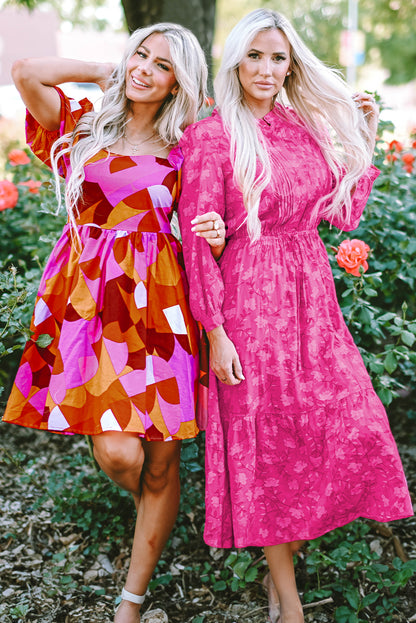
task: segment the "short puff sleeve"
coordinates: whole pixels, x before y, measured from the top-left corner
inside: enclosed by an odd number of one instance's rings
[[[49,131],[42,127],[31,114],[27,109],[26,115],[26,140],[28,145],[34,154],[36,156],[49,167],[51,168],[50,152],[55,141],[62,136],[73,131],[81,116],[85,113],[93,110],[93,104],[86,98],[79,101],[67,97],[59,87],[54,87],[58,93],[61,99],[60,128],[55,131]],[[62,158],[58,169],[61,176],[66,176],[66,165]]]

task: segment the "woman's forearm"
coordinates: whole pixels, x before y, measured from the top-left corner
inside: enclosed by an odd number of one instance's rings
[[[86,62],[72,59],[53,57],[44,57],[42,58],[30,58],[17,60],[13,65],[12,70],[12,75],[16,85],[19,90],[29,83],[39,83],[45,86],[53,86],[68,82],[85,82],[98,83],[107,77],[108,73],[108,63]]]

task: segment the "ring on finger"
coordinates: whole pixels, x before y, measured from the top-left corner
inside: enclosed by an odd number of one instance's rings
[[[217,238],[221,237],[221,233],[220,233],[219,229],[216,229],[216,236]]]
[[[213,229],[217,230],[218,231],[220,227],[219,221],[218,220],[214,220],[216,221],[213,221]]]

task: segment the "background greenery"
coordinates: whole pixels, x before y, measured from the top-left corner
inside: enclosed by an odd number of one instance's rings
[[[215,15],[217,10],[216,37],[217,43],[224,40],[224,36],[244,14],[263,5],[278,11],[288,17],[306,43],[321,60],[335,66],[340,66],[339,53],[341,34],[348,26],[348,0],[217,0],[183,0],[179,3],[167,2],[160,0],[120,0],[129,30],[160,21],[173,21],[181,23],[195,32],[209,59],[214,35]],[[381,65],[389,74],[387,82],[391,84],[402,84],[416,78],[416,38],[413,33],[416,20],[416,3],[412,0],[359,0],[358,29],[365,34],[366,58]],[[102,29],[108,24],[101,18],[95,18],[96,13],[91,7],[97,8],[105,4],[105,0],[79,0],[63,3],[59,0],[11,0],[9,3],[34,8],[41,5],[55,8],[62,19],[71,24]]]

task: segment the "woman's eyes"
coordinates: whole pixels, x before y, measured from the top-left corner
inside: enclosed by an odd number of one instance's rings
[[[147,53],[141,50],[137,50],[136,53],[140,58],[144,59],[148,58],[148,57]],[[170,67],[160,62],[156,65],[164,71],[169,71],[170,69]]]
[[[255,52],[251,52],[247,54],[250,59],[258,60],[262,57],[261,56],[259,53]],[[272,56],[272,60],[276,62],[286,61],[286,57],[282,55],[274,55],[276,56]]]

